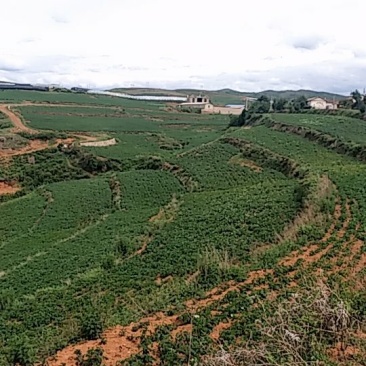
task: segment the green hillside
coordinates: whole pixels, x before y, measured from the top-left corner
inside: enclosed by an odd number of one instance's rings
[[[363,365],[366,353],[366,248],[365,244],[366,222],[366,130],[361,119],[313,114],[270,114],[247,120],[242,128],[228,128],[229,117],[181,112],[169,104],[66,93],[11,92],[0,93],[0,105],[18,104],[10,109],[31,132],[9,129],[10,119],[0,133],[0,143],[11,134],[22,139],[22,146],[0,145],[0,365],[98,366],[187,365],[223,365],[222,359],[230,360],[232,365]],[[224,103],[237,101],[245,94],[227,90],[210,92],[211,97]],[[110,139],[114,141],[110,146],[97,146]],[[9,194],[9,187],[18,187],[19,191]]]

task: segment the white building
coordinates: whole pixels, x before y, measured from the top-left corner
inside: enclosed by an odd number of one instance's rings
[[[333,110],[338,108],[338,102],[334,101],[330,101],[323,98],[317,97],[312,97],[314,98],[309,98],[307,101],[309,106],[314,109],[333,109]]]
[[[181,107],[187,107],[198,108],[203,109],[205,106],[206,105],[210,103],[210,100],[208,96],[204,96],[200,95],[197,96],[193,95],[188,95],[186,99],[186,102],[180,104]]]

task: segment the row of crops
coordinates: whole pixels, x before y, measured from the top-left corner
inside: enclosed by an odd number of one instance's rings
[[[363,213],[366,202],[365,199],[366,186],[364,182],[366,181],[366,168],[364,164],[352,158],[331,151],[319,145],[314,142],[310,142],[299,136],[272,130],[264,126],[259,126],[248,129],[235,130],[232,134],[248,141],[253,142],[269,149],[279,154],[286,155],[319,174],[326,173],[337,186],[339,192],[343,197],[347,197],[352,201],[351,205],[353,210],[355,210],[363,227],[366,217]]]
[[[18,107],[25,120],[29,123],[31,127],[38,129],[65,131],[107,131],[122,132],[129,131],[133,132],[142,131],[156,131],[160,129],[161,124],[164,129],[164,125],[195,125],[205,127],[210,127],[221,128],[225,127],[226,123],[223,119],[217,116],[204,115],[192,113],[178,113],[174,110],[168,111],[164,110],[163,105],[147,103],[139,108],[133,107],[123,101],[118,108],[105,107],[97,106],[99,107],[64,106],[60,107],[56,106],[26,106]]]

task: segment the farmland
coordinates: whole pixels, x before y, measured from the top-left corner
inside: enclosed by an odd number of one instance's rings
[[[340,116],[312,115],[313,114],[303,115],[301,114],[297,115],[275,114],[272,117],[277,121],[305,127],[323,132],[339,138],[347,142],[355,142],[361,144],[365,144],[366,128],[364,121],[353,118]]]
[[[4,128],[4,135],[10,133],[22,140],[22,146],[0,146],[0,174],[3,184],[20,186],[20,190],[13,194],[0,194],[0,365],[26,365],[47,363],[51,366],[80,366],[80,357],[84,357],[84,365],[179,365],[210,364],[207,357],[220,351],[220,347],[228,351],[235,347],[265,350],[267,364],[293,364],[295,358],[303,366],[319,361],[325,365],[362,364],[366,351],[365,269],[366,265],[366,165],[358,158],[342,153],[299,134],[262,122],[240,128],[228,128],[228,117],[179,112],[174,105],[65,93],[12,92],[0,92],[0,104],[13,105],[12,110],[33,133],[29,134]],[[287,126],[307,127],[351,144],[363,144],[364,121],[351,118],[305,114],[274,114],[270,118]],[[327,328],[317,303],[329,305],[325,318],[333,320],[340,306],[345,306],[347,328]],[[299,335],[304,343],[289,350],[280,342],[271,329],[284,336],[290,331]],[[104,140],[115,137],[116,145],[101,147],[82,147],[79,142]],[[42,142],[42,149],[35,151],[22,149],[35,141]],[[288,330],[277,318],[288,319]],[[93,359],[98,355],[103,359],[101,363]],[[79,349],[84,356],[74,354]]]

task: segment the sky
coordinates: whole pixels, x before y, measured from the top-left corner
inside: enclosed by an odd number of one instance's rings
[[[366,45],[363,26],[366,10],[366,0],[310,0],[304,1],[274,0],[183,0],[10,0],[1,5],[0,39],[0,80],[33,83],[52,83],[67,86],[79,86],[104,89],[115,87],[146,87],[214,89],[231,88],[236,90],[257,92],[262,90],[311,89],[347,94],[357,88],[361,90],[366,86]]]

